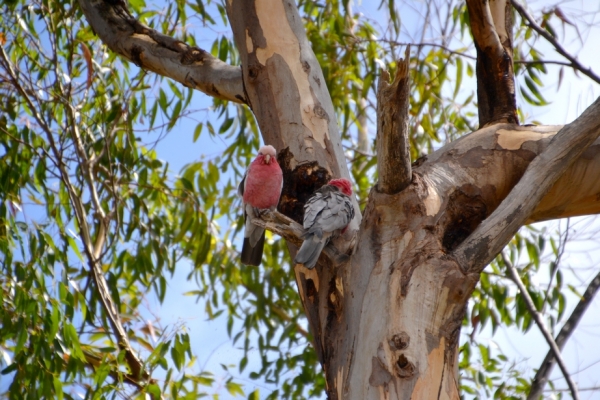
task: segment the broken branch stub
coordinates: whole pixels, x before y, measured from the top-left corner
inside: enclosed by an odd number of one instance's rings
[[[408,136],[409,80],[410,46],[407,46],[404,59],[398,60],[397,70],[393,82],[389,84],[389,73],[384,70],[379,80],[377,98],[377,162],[379,177],[377,185],[378,191],[387,194],[396,194],[403,190],[411,182],[411,163]]]

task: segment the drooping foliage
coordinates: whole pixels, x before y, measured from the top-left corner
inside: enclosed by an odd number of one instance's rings
[[[191,399],[216,390],[214,376],[224,372],[203,370],[195,364],[194,341],[184,326],[163,326],[146,310],[145,299],[181,295],[177,287],[168,284],[176,269],[184,269],[198,288],[188,293],[198,299],[197,316],[225,322],[231,343],[245,351],[235,370],[225,373],[224,390],[233,395],[260,396],[241,385],[240,375],[268,385],[268,398],[301,398],[322,395],[325,384],[307,330],[285,243],[271,235],[262,268],[244,268],[238,261],[240,218],[235,186],[260,143],[256,124],[248,108],[212,99],[141,69],[109,52],[90,29],[76,2],[65,0],[20,1],[4,2],[0,24],[0,343],[0,387],[10,398],[107,398],[144,395]],[[406,43],[412,45],[410,142],[413,160],[476,128],[473,79],[474,63],[466,9],[462,2],[406,2],[414,8],[389,2],[370,10],[385,21],[364,16],[347,1],[302,1],[298,4],[311,43],[322,67],[339,120],[344,145],[359,199],[365,199],[376,178],[373,136],[376,83],[382,67],[393,68]],[[486,325],[531,328],[531,320],[508,281],[501,262],[494,262],[483,275],[464,323],[464,332],[475,332],[463,346],[464,391],[472,393],[500,393],[499,397],[526,392],[530,381],[519,376],[507,381],[498,378],[512,360],[477,342],[475,330]],[[148,26],[211,51],[213,55],[234,65],[239,63],[222,3],[179,0],[147,5],[143,0],[129,2],[133,14]],[[547,310],[557,324],[566,307],[560,271],[539,260],[547,242],[557,258],[560,245],[545,232],[529,231],[515,238],[512,253],[527,253],[529,261],[523,276],[551,268],[552,284],[543,292],[526,280],[540,310]],[[523,66],[523,96],[535,106],[547,104],[539,91],[545,69],[543,62]],[[135,375],[127,348],[134,349],[149,377]],[[435,9],[438,15],[415,27],[401,16],[425,16]],[[118,315],[130,347],[115,336],[114,314]],[[519,26],[514,42],[532,40],[531,31]],[[198,154],[181,162],[179,149],[194,146]],[[94,270],[104,276],[108,290],[104,293]],[[529,43],[528,52],[539,62],[541,56]],[[170,166],[169,159],[185,165],[178,171]],[[175,310],[150,310],[160,315]],[[476,367],[472,358],[481,359],[481,368]]]

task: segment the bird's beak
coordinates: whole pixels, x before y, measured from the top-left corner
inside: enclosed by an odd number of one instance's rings
[[[268,154],[265,155],[265,160],[266,164],[270,164],[271,158],[272,157]]]

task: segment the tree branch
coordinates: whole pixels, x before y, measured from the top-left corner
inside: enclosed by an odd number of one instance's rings
[[[498,20],[498,15],[493,15],[488,2],[472,0],[467,0],[467,5],[469,13],[472,33],[474,41],[479,49],[491,52],[498,58],[502,57],[503,53],[502,44],[499,34],[495,25]]]
[[[408,127],[409,117],[408,113],[410,96],[409,85],[410,46],[406,46],[405,59],[399,59],[397,63],[397,72],[391,85],[389,81],[389,73],[384,70],[379,78],[377,97],[377,161],[379,177],[377,188],[380,192],[392,195],[400,192],[410,183],[412,177],[410,152],[408,136]]]
[[[544,196],[552,187],[557,180],[600,135],[600,98],[599,98],[573,122],[565,126],[555,135],[546,149],[531,162],[523,176],[496,210],[475,229],[452,253],[465,272],[470,273],[480,273],[483,269],[504,247],[521,226],[527,221]]]
[[[554,357],[558,364],[569,387],[572,396],[574,400],[578,400],[579,398],[578,392],[576,386],[571,377],[562,358],[560,350],[549,331],[547,329],[540,313],[538,313],[533,301],[521,279],[516,269],[502,251],[501,256],[510,274],[510,277],[517,286],[522,296],[526,307],[533,318],[542,334],[549,345]]]
[[[113,378],[116,383],[122,381],[134,387],[139,390],[143,389],[143,385],[140,385],[139,380],[136,376],[119,371],[117,366],[110,362],[111,367],[109,371],[109,375]],[[95,371],[102,364],[103,360],[101,357],[95,354],[88,350],[82,349],[82,351],[85,357],[88,367]],[[67,354],[64,355],[65,360],[68,360],[70,356]]]
[[[302,226],[290,218],[277,211],[270,211],[263,214],[261,218],[253,218],[252,223],[279,235],[291,243],[299,247],[303,241],[301,238],[305,231]],[[330,242],[323,250],[324,254],[336,263],[341,263],[347,260],[348,256],[342,253]]]
[[[131,15],[124,1],[92,0],[79,0],[80,5],[89,23],[95,32],[111,50],[131,61],[140,67],[173,79],[191,88],[197,89],[211,96],[239,103],[247,103],[243,85],[241,68],[229,65],[214,57],[209,53],[199,48],[190,46],[181,41],[162,34],[142,24]]]
[[[567,341],[573,332],[598,291],[600,287],[600,271],[590,283],[579,302],[555,339],[556,344],[559,350],[563,349]],[[544,388],[548,380],[550,374],[557,360],[554,353],[551,349],[547,354],[536,374],[533,380],[527,400],[537,400],[542,396]]]
[[[591,68],[586,68],[574,57],[564,49],[560,43],[548,32],[536,23],[535,20],[520,3],[515,0],[511,0],[511,4],[517,11],[523,19],[527,21],[527,25],[541,36],[545,38],[555,49],[555,50],[569,61],[571,67],[579,71],[597,83],[600,83],[600,76],[594,74]]]
[[[497,0],[492,2],[477,0],[467,0],[471,29],[477,53],[477,61],[476,65],[479,120],[480,127],[495,123],[505,122],[518,124],[515,90],[513,64],[512,33],[512,19],[508,0]]]

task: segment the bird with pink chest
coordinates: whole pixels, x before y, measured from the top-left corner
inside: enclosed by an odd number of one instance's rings
[[[281,193],[283,181],[282,171],[277,161],[275,148],[269,144],[260,148],[257,156],[250,165],[238,187],[238,193],[242,199],[245,225],[244,238],[241,255],[242,264],[256,266],[260,265],[262,259],[265,237],[265,232],[263,228],[253,224],[252,219],[260,215],[262,210],[273,210],[277,207]]]

